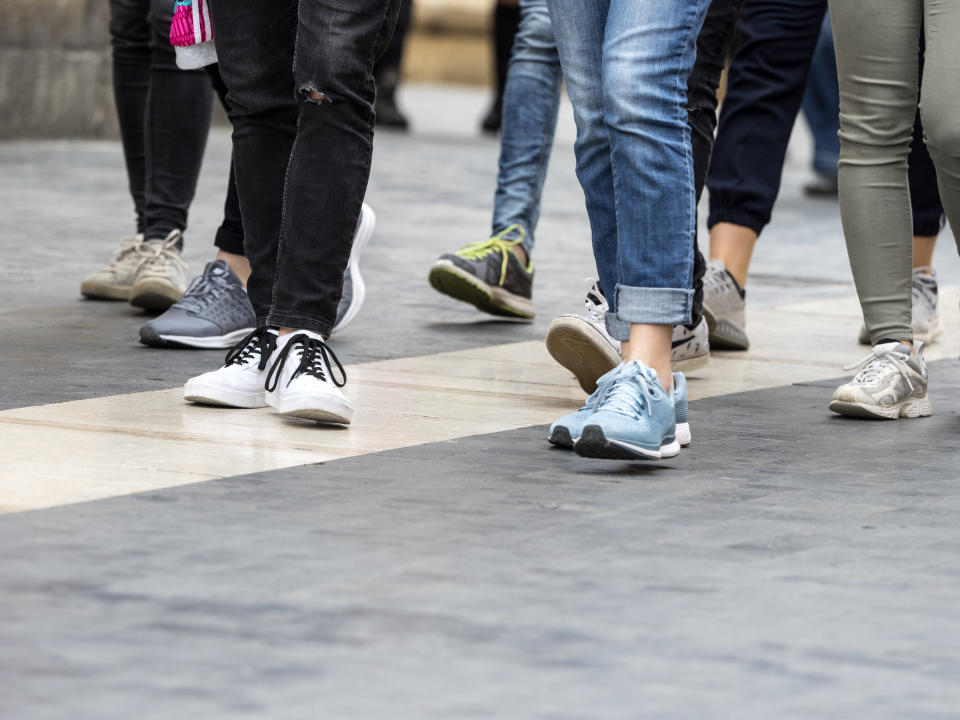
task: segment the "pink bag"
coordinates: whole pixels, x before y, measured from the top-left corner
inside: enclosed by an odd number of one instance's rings
[[[217,62],[215,49],[213,45],[213,31],[210,18],[209,0],[177,0],[171,25],[169,38],[177,53],[177,65],[183,69],[194,69]]]

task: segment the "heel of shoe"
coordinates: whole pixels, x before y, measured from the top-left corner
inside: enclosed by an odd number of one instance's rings
[[[932,416],[932,405],[927,394],[921,397],[913,398],[903,405],[900,411],[900,417],[913,418]]]

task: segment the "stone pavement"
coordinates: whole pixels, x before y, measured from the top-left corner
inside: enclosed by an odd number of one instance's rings
[[[364,263],[370,293],[362,314],[335,344],[353,376],[368,380],[367,407],[398,382],[407,401],[367,415],[394,434],[422,415],[424,436],[366,448],[363,425],[331,435],[313,427],[268,425],[269,417],[218,415],[220,446],[201,457],[189,438],[209,421],[175,402],[183,378],[216,365],[222,353],[146,350],[135,342],[142,317],[121,304],[83,302],[76,292],[82,275],[106,259],[132,222],[118,145],[111,143],[12,143],[0,145],[0,246],[7,261],[7,282],[0,286],[0,508],[45,507],[0,517],[0,718],[480,718],[793,717],[948,718],[960,708],[960,561],[958,555],[960,408],[956,288],[960,267],[948,233],[937,250],[948,328],[930,372],[934,418],[871,424],[831,417],[824,408],[842,363],[857,360],[855,304],[835,204],[802,198],[807,142],[799,129],[775,217],[757,250],[749,297],[753,347],[747,354],[721,354],[691,381],[694,445],[674,462],[648,465],[582,460],[546,445],[544,421],[578,400],[574,384],[536,354],[545,328],[554,313],[579,309],[583,277],[592,271],[583,201],[572,170],[570,109],[565,107],[538,233],[536,323],[492,322],[433,293],[424,278],[434,256],[487,234],[497,145],[472,133],[487,98],[474,91],[414,86],[402,97],[417,126],[413,137],[379,134],[369,197],[380,221]],[[229,137],[213,132],[187,238],[187,258],[196,270],[208,258],[224,190]],[[227,468],[206,482],[152,481],[179,457],[137,454],[164,440],[190,462]],[[138,468],[125,484],[105,485],[106,461]],[[287,448],[295,460],[282,463],[257,441],[256,427]],[[25,487],[54,500],[19,506],[11,499]],[[470,429],[436,435],[454,413]],[[57,475],[25,471],[29,460]],[[275,469],[247,475],[258,462]]]

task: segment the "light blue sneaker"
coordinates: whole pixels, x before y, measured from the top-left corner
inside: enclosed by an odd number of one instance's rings
[[[549,431],[548,442],[564,449],[572,449],[591,415],[596,411],[604,392],[616,377],[623,365],[621,364],[603,376],[598,381],[598,389],[588,397],[584,406],[578,410],[562,417],[552,424]],[[682,447],[690,446],[692,440],[688,416],[687,383],[683,373],[677,372],[673,374],[675,406],[676,438]]]
[[[655,372],[636,360],[621,366],[619,374],[607,388],[594,413],[586,419],[582,432],[573,447],[577,454],[585,457],[630,460],[655,460],[673,457],[679,454],[681,446],[677,436],[676,423],[678,408],[681,415],[686,415],[685,383],[682,390],[677,385],[668,393],[661,388]]]

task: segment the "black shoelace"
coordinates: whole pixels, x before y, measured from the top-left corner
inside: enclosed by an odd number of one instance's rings
[[[224,365],[238,364],[243,365],[250,361],[256,353],[260,354],[258,369],[262,371],[266,368],[267,363],[276,345],[276,336],[264,327],[257,328],[236,344],[226,355]]]
[[[279,353],[267,377],[265,388],[268,392],[274,392],[279,382],[281,372],[293,347],[298,345],[303,349],[298,366],[289,379],[287,384],[300,375],[309,374],[323,381],[327,380],[326,369],[330,368],[330,380],[336,387],[343,387],[346,383],[346,374],[345,370],[333,351],[325,342],[302,333],[290,339]],[[334,364],[339,370],[342,380],[338,380],[333,373]]]

